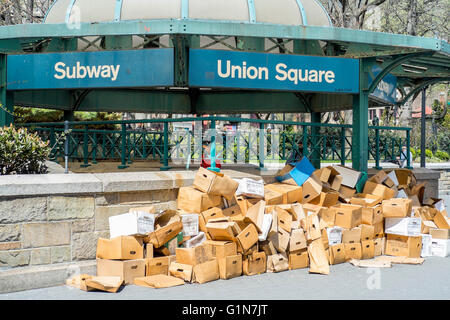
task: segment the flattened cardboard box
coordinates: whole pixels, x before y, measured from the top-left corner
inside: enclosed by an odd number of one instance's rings
[[[346,204],[340,204],[333,207],[336,213],[335,221],[335,225],[344,228],[351,229],[361,224],[362,218],[362,208],[361,206]]]
[[[422,247],[422,237],[420,236],[415,237],[411,236],[410,237],[406,236],[387,234],[385,253],[386,255],[397,256],[402,256],[412,258],[420,258]]]
[[[302,251],[292,252],[289,255],[289,270],[299,269],[303,268],[307,268],[309,265],[309,258],[307,250],[306,249]]]
[[[93,291],[97,289],[90,287],[89,288],[86,284],[86,280],[92,278],[92,276],[87,274],[83,274],[79,275],[76,275],[71,278],[66,280],[66,285],[69,286],[85,291]]]
[[[224,279],[225,280],[230,279],[241,276],[242,274],[242,256],[243,255],[239,254],[237,255],[229,256],[222,258],[218,259],[219,269],[220,279]]]
[[[114,293],[116,293],[122,285],[123,284],[123,280],[119,277],[115,276],[95,276],[97,277],[93,277],[86,279],[85,283],[88,290],[89,292],[91,288],[99,290]]]
[[[115,238],[109,239],[99,238],[97,244],[96,258],[113,260],[115,259],[119,260],[140,259],[144,257],[143,243],[142,239],[132,236],[120,236]]]
[[[362,248],[361,243],[346,243],[344,244],[345,248],[345,256],[347,261],[354,259],[361,260],[362,256]]]
[[[218,263],[216,258],[213,258],[215,259],[199,264],[198,264],[193,267],[193,271],[194,281],[201,284],[204,283],[216,280],[218,280],[220,276]]]
[[[191,282],[192,281],[193,267],[192,265],[185,264],[174,262],[172,262],[169,267],[169,273],[170,275],[181,279],[187,282]]]
[[[237,246],[235,242],[231,241],[219,241],[207,240],[206,242],[205,240],[205,245],[209,245],[213,248],[212,249],[213,256],[219,259],[224,258],[228,256],[232,256],[237,255]]]
[[[318,238],[320,239],[313,240],[309,245],[307,250],[308,252],[310,268],[309,267],[309,272],[312,273],[329,274],[330,270],[329,265],[328,256],[325,250],[322,239]]]
[[[182,210],[186,212],[195,213],[200,213],[214,207],[221,207],[222,203],[222,199],[221,196],[209,195],[198,190],[193,187],[181,187],[179,190],[177,205],[178,205],[178,209]]]
[[[148,276],[160,274],[168,275],[169,271],[170,260],[168,256],[164,256],[166,257],[160,257],[148,259],[146,259],[147,265],[146,270],[146,274],[144,275]]]
[[[243,260],[243,273],[248,276],[260,274],[266,272],[266,256],[265,252],[255,252],[252,254],[247,256],[247,258]]]
[[[213,253],[213,249],[212,245],[208,244],[203,244],[197,247],[187,248],[176,248],[176,261],[181,264],[194,265],[200,264],[210,260],[214,258]]]
[[[128,260],[125,261],[115,260],[97,259],[97,276],[119,276],[124,282],[124,284],[133,284],[135,278],[145,276],[146,263],[146,259]]]
[[[308,240],[314,240],[320,238],[322,234],[321,231],[320,227],[319,218],[317,214],[311,214],[307,216],[306,221],[306,227],[305,232],[307,241]]]
[[[176,277],[171,276],[167,275],[152,275],[154,276],[149,276],[138,278],[135,279],[134,283],[135,285],[140,286],[148,287],[157,289],[162,288],[166,288],[175,286],[184,285],[185,284],[183,280]]]
[[[329,250],[329,261],[330,265],[334,265],[339,264],[347,262],[346,261],[345,244],[341,243],[341,244],[330,245]]]
[[[374,240],[367,240],[361,242],[362,254],[362,260],[375,258],[374,257],[375,255],[375,245]]]

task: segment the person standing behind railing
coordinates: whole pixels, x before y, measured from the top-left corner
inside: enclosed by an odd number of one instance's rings
[[[407,149],[405,145],[403,147],[402,145],[402,150],[400,156],[398,157],[397,158],[400,168],[404,168],[407,164]],[[413,158],[412,153],[413,152],[409,151],[410,165],[411,167],[413,164]]]

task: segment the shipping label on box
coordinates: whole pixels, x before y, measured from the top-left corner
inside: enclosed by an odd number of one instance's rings
[[[421,233],[421,228],[422,224],[421,222],[421,218],[385,218],[385,233],[390,234],[394,234],[408,236],[419,236]]]
[[[97,276],[119,276],[123,280],[125,284],[133,284],[135,278],[145,276],[146,260],[144,259],[127,260],[125,261],[115,260],[97,259]]]
[[[137,235],[146,235],[146,234],[154,231],[154,226],[157,215],[144,212],[130,212],[127,213],[109,217],[109,221],[110,237],[113,238],[120,236]]]
[[[197,214],[180,214],[183,226],[183,232],[184,236],[196,236],[199,232],[199,215]]]
[[[450,240],[448,239],[432,239],[431,246],[431,251],[433,256],[446,257],[450,255]]]
[[[229,256],[222,258],[218,259],[219,269],[220,279],[230,279],[241,276],[242,274],[242,255],[240,254],[236,254],[238,255]]]
[[[189,239],[184,242],[184,245],[186,248],[190,248],[198,246],[205,242],[207,240],[204,232],[198,232],[200,233],[196,236]]]
[[[289,255],[289,269],[292,270],[304,268],[307,268],[309,265],[309,258],[307,250],[306,249],[304,250],[295,252],[291,252]]]
[[[330,228],[326,228],[327,235],[330,247],[331,246],[342,243],[342,240],[343,228],[339,227],[334,227]]]

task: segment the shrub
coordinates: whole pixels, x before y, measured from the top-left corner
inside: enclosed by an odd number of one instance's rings
[[[435,157],[441,160],[445,160],[446,161],[450,160],[450,156],[447,152],[439,150],[437,150],[435,154]]]
[[[0,128],[0,175],[19,174],[38,174],[47,173],[47,169],[45,162],[50,153],[50,147],[48,146],[48,142],[43,142],[35,132],[35,134],[29,133],[26,129],[22,128],[17,129],[11,125],[10,127]]]
[[[429,149],[424,150],[426,151],[426,158],[432,158],[433,156],[433,154],[431,150]]]

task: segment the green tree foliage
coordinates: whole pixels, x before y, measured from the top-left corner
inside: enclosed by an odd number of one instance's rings
[[[44,162],[47,160],[50,153],[50,147],[48,146],[48,142],[43,142],[38,135],[29,133],[26,129],[22,128],[17,129],[11,125],[10,127],[0,128],[0,175],[21,174],[40,174],[47,173],[47,168]]]

